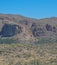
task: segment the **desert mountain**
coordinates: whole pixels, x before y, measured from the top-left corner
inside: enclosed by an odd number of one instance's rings
[[[0,14],[0,37],[1,39],[10,38],[17,39],[19,41],[36,41],[37,40],[38,42],[39,39],[43,39],[56,40],[57,42],[57,17],[54,17],[42,19],[37,19],[39,20],[36,19],[24,17],[20,15],[6,14]]]

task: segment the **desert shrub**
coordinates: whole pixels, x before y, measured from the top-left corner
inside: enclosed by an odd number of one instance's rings
[[[57,40],[51,39],[42,38],[40,39],[39,39],[34,42],[35,44],[39,44],[40,42],[40,44],[45,43],[57,43]]]
[[[9,44],[13,43],[17,43],[18,41],[16,38],[15,40],[11,38],[11,39],[8,38],[4,39],[0,38],[0,43],[7,43],[5,44],[9,43]]]
[[[27,59],[30,57],[31,57],[31,53],[25,53],[24,52],[23,57]]]
[[[21,62],[18,61],[15,65],[22,65]]]

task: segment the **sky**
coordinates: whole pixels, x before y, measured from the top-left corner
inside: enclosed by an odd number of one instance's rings
[[[57,17],[57,0],[0,0],[0,13],[7,14],[17,14],[22,15],[26,17],[35,18],[39,19],[44,18],[53,17]]]

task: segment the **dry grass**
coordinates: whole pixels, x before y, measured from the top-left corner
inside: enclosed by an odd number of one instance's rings
[[[35,45],[31,44],[0,44],[0,65],[57,65],[57,43],[49,43],[45,44],[39,44]]]

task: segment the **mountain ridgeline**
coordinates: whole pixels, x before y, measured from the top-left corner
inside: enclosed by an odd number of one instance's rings
[[[0,39],[14,39],[19,41],[17,42],[28,41],[32,41],[30,42],[42,40],[43,42],[48,40],[49,41],[57,41],[57,18],[55,17],[48,18],[42,19],[38,19],[40,20],[25,17],[19,15],[5,14],[0,14]]]

